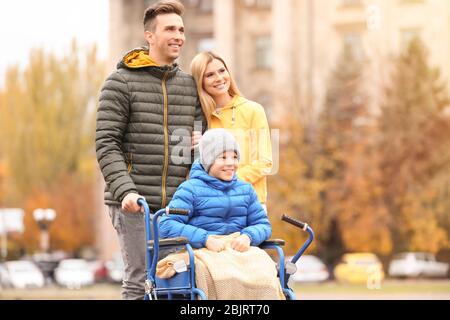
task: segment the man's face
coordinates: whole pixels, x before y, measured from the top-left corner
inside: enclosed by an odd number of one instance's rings
[[[181,53],[181,48],[184,44],[185,40],[184,27],[183,21],[181,17],[174,13],[166,14],[158,15],[155,19],[155,28],[154,32],[148,31],[145,32],[145,36],[150,46],[150,53],[152,58],[156,60],[156,62],[164,64],[171,64],[178,58]]]

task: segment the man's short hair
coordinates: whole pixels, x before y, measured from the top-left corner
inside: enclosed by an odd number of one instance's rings
[[[174,13],[180,16],[182,16],[185,10],[184,5],[180,2],[176,0],[162,0],[148,7],[145,12],[143,22],[145,30],[154,32],[156,26],[155,21],[157,16],[161,14],[167,14]]]

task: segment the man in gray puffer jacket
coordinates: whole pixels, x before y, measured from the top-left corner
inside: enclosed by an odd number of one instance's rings
[[[192,160],[192,146],[197,144],[206,123],[198,99],[195,83],[192,77],[180,70],[175,62],[185,41],[183,21],[181,17],[185,8],[176,0],[159,1],[147,9],[144,16],[145,38],[149,45],[150,50],[145,48],[135,49],[126,54],[117,66],[117,70],[110,75],[102,88],[97,116],[96,139],[96,150],[98,162],[106,183],[105,202],[108,206],[113,225],[117,232],[125,266],[124,269],[122,297],[126,299],[142,299],[144,295],[145,269],[145,231],[142,209],[136,204],[139,198],[145,198],[153,211],[166,206],[179,185],[186,179]],[[194,131],[194,124],[199,127],[200,131]]]

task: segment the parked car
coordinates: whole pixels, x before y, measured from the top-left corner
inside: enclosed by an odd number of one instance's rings
[[[108,277],[111,282],[118,283],[122,283],[123,276],[124,264],[121,256],[119,252],[113,256],[112,260],[106,262],[106,267],[108,271]]]
[[[25,260],[19,260],[15,261],[11,261],[5,262],[1,268],[1,279],[2,287],[17,288],[21,289],[30,288],[41,288],[45,285],[45,281],[44,276],[40,270],[33,262]]]
[[[340,262],[336,266],[333,273],[337,281],[341,282],[357,284],[369,284],[369,282],[381,282],[384,278],[384,273],[382,264],[376,255],[371,253],[349,253],[343,255]]]
[[[446,248],[439,250],[436,254],[436,260],[442,262],[447,263],[450,267],[450,248]],[[449,266],[447,274],[447,278],[450,278],[450,268]]]
[[[330,275],[326,265],[317,257],[313,255],[303,255],[296,263],[297,271],[289,277],[289,282],[322,282],[328,280]],[[293,257],[287,257],[287,260],[290,261]]]
[[[47,284],[50,284],[54,282],[54,271],[59,264],[59,262],[66,258],[60,253],[35,253],[31,258],[32,260],[38,267],[42,272]]]
[[[0,264],[0,289],[1,289],[6,285],[6,281],[7,277],[8,277],[6,268],[2,265],[4,264]]]
[[[66,259],[61,261],[57,267],[54,272],[55,280],[59,285],[64,286],[70,289],[78,289],[84,286],[92,285],[94,282],[94,273],[91,267],[86,260],[82,259]]]
[[[389,265],[388,274],[392,277],[446,277],[449,269],[449,263],[437,262],[435,257],[433,254],[424,252],[404,252],[406,253],[401,253],[394,256]]]
[[[108,270],[106,266],[106,262],[102,260],[94,260],[88,262],[91,269],[94,275],[94,282],[98,283],[108,281]]]

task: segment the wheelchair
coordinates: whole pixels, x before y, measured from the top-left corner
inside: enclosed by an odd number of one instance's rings
[[[146,267],[145,294],[144,299],[148,300],[169,299],[167,300],[178,299],[196,300],[198,297],[202,300],[207,300],[205,293],[200,289],[196,287],[195,274],[194,252],[186,237],[182,237],[163,239],[159,239],[159,223],[158,219],[165,214],[186,215],[190,214],[188,210],[171,208],[167,207],[159,210],[153,215],[146,201],[142,198],[138,200],[138,204],[144,208],[146,241]],[[277,266],[278,272],[278,277],[284,294],[287,300],[296,300],[296,296],[294,292],[288,285],[289,277],[297,271],[295,264],[310,245],[314,238],[314,233],[309,225],[286,215],[282,215],[282,220],[308,233],[308,238],[290,261],[286,261],[282,247],[286,242],[281,239],[268,239],[258,246],[265,250],[275,250],[279,258]],[[156,276],[156,271],[160,250],[175,249],[180,249],[183,248],[187,251],[189,259],[189,265],[186,266],[186,270],[179,272],[169,279],[162,279]]]

